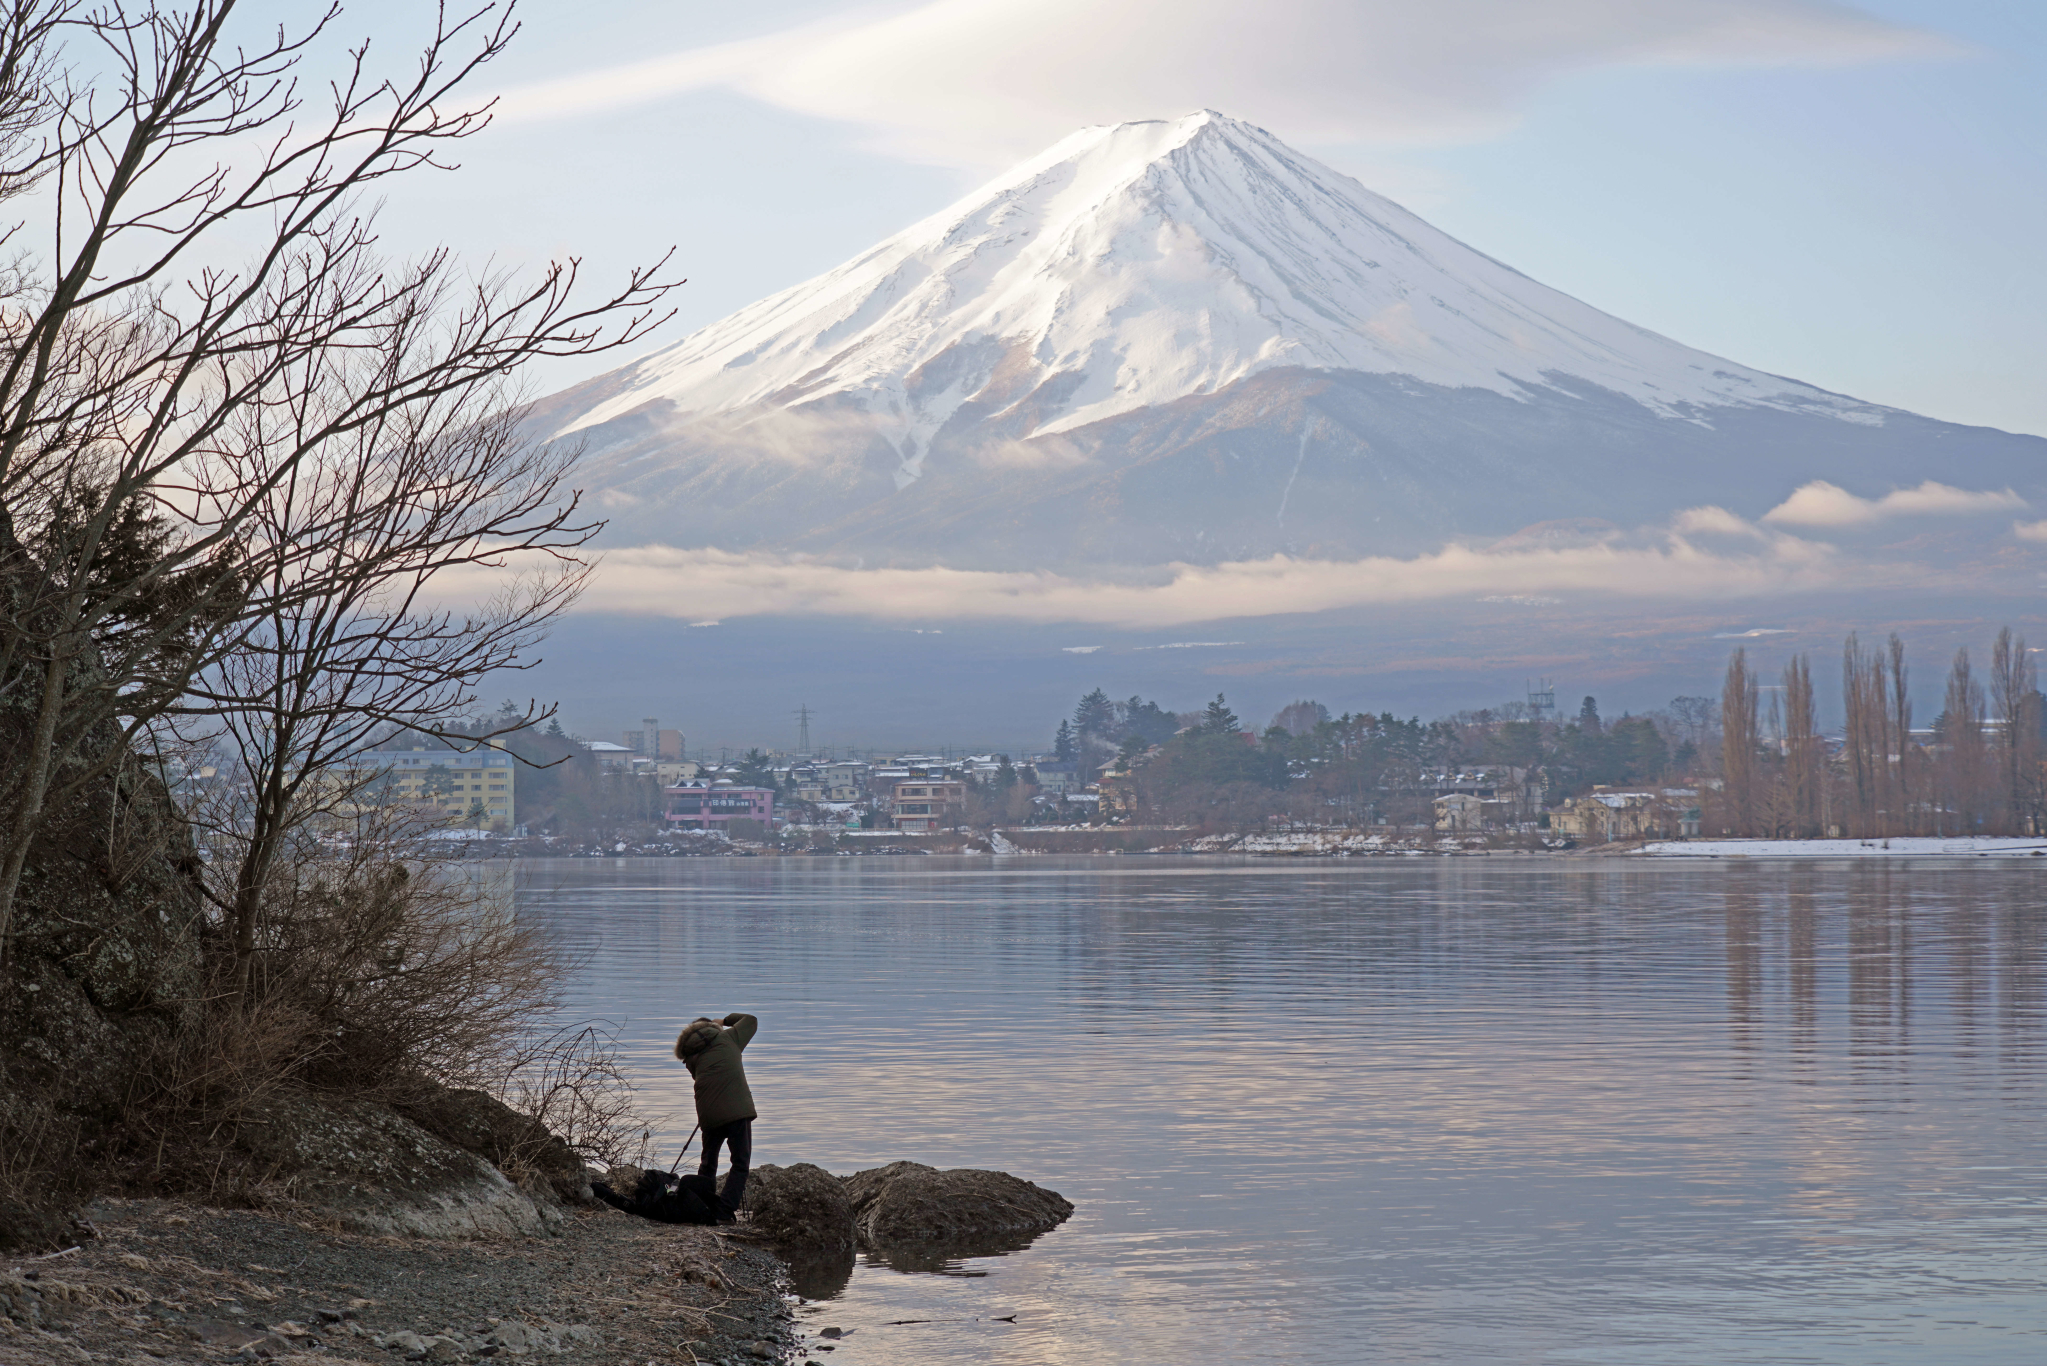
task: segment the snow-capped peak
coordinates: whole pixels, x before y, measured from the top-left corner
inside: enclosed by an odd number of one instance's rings
[[[1670,417],[1733,404],[1822,410],[1854,421],[1881,421],[1881,410],[1715,358],[1605,314],[1467,247],[1349,177],[1294,152],[1266,131],[1208,110],[1175,119],[1086,128],[833,271],[750,306],[617,373],[602,400],[561,429],[592,427],[662,399],[683,422],[754,408],[858,410],[901,454],[900,483],[917,477],[932,436],[969,400],[982,415],[1010,414],[1009,431],[1043,436],[1233,384],[1278,367],[1407,375],[1431,385],[1483,388],[1515,396],[1576,381],[1615,391]]]

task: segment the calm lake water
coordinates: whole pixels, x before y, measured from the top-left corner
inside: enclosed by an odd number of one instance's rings
[[[588,958],[570,1013],[622,1020],[640,1081],[675,1117],[663,1138],[671,1155],[691,1127],[688,1077],[668,1052],[681,1021],[742,1008],[763,1019],[747,1061],[759,1105],[756,1163],[811,1161],[841,1173],[900,1159],[1011,1170],[1076,1200],[1077,1216],[1024,1251],[911,1275],[864,1262],[815,1323],[853,1329],[832,1364],[1187,1362],[2036,1363],[2047,1359],[2047,1167],[2043,872],[1992,861],[1671,865],[1638,860],[1444,859],[1233,864],[1145,858],[968,860],[921,858],[543,861],[521,865],[522,903]]]

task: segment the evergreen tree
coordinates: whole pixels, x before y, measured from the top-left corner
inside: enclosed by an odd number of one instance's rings
[[[1080,738],[1110,738],[1116,727],[1116,706],[1099,686],[1082,698],[1076,709],[1073,719],[1073,728]]]
[[[1583,700],[1578,718],[1579,728],[1590,735],[1600,735],[1602,726],[1595,698],[1587,695]]]
[[[1125,736],[1136,736],[1151,745],[1162,744],[1180,729],[1177,717],[1154,702],[1147,702],[1136,695],[1120,706],[1122,717],[1121,733]]]
[[[564,732],[560,726],[558,718],[550,719],[549,724],[545,733],[551,737],[564,737]]]
[[[1524,769],[1535,768],[1543,759],[1543,739],[1541,723],[1530,721],[1509,721],[1501,724],[1498,730],[1487,739],[1488,756],[1491,761]]]
[[[1238,716],[1227,706],[1224,694],[1218,693],[1217,697],[1207,707],[1200,727],[1203,732],[1211,734],[1233,734],[1242,729]]]
[[[1077,746],[1074,730],[1070,722],[1062,718],[1055,739],[1055,757],[1059,763],[1070,763],[1075,759]]]
[[[1607,738],[1609,754],[1607,770],[1612,780],[1630,784],[1650,783],[1661,777],[1671,765],[1667,742],[1652,722],[1644,718],[1625,717],[1615,724]]]

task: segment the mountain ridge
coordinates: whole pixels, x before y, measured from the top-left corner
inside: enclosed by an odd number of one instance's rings
[[[1689,504],[1715,501],[1753,518],[1813,477],[1872,493],[1929,477],[2038,487],[2047,441],[1943,424],[1742,366],[1634,326],[1530,279],[1249,125],[1206,110],[1180,119],[1085,129],[831,271],[742,309],[662,350],[532,406],[535,431],[586,443],[584,473],[619,537],[917,562],[1016,566],[1311,553],[1411,553],[1456,536],[1501,536],[1533,521],[1580,515],[1649,521]]]

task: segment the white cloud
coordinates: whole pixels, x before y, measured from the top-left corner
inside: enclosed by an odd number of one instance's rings
[[[1928,480],[1915,488],[1895,490],[1878,499],[1865,499],[1826,481],[1813,481],[1800,487],[1780,505],[1764,514],[1763,521],[1784,525],[1812,527],[1853,527],[1901,515],[1960,515],[2006,512],[2027,507],[2027,501],[2011,490],[1969,491]]]
[[[1264,0],[936,0],[884,16],[839,20],[503,91],[502,114],[510,120],[559,117],[644,103],[691,89],[725,86],[785,108],[866,126],[886,150],[924,160],[971,166],[1004,165],[1083,125],[1175,116],[1206,106],[1271,126],[1291,140],[1429,142],[1487,136],[1508,125],[1542,84],[1573,71],[1615,65],[1836,65],[1948,53],[1953,43],[1824,0]]]
[[[2013,533],[2021,539],[2033,541],[2047,541],[2047,520],[2032,522],[2014,522]]]
[[[1683,510],[1673,519],[1673,529],[1684,535],[1712,535],[1741,537],[1753,539],[1767,539],[1770,533],[1724,508],[1712,504]]]
[[[1590,544],[1498,550],[1453,545],[1421,557],[1323,561],[1281,557],[1209,566],[1170,564],[1139,578],[1083,578],[1040,572],[915,568],[850,568],[792,556],[650,546],[607,552],[581,604],[584,610],[711,621],[761,615],[839,616],[896,622],[949,620],[1019,621],[1159,628],[1230,619],[1497,594],[1692,599],[1876,583],[1881,576],[1822,544],[1775,532],[1732,552],[1712,549],[1667,528]],[[483,584],[457,584],[451,575],[445,591],[480,590]],[[1189,641],[1168,648],[1225,645],[1225,641]]]

